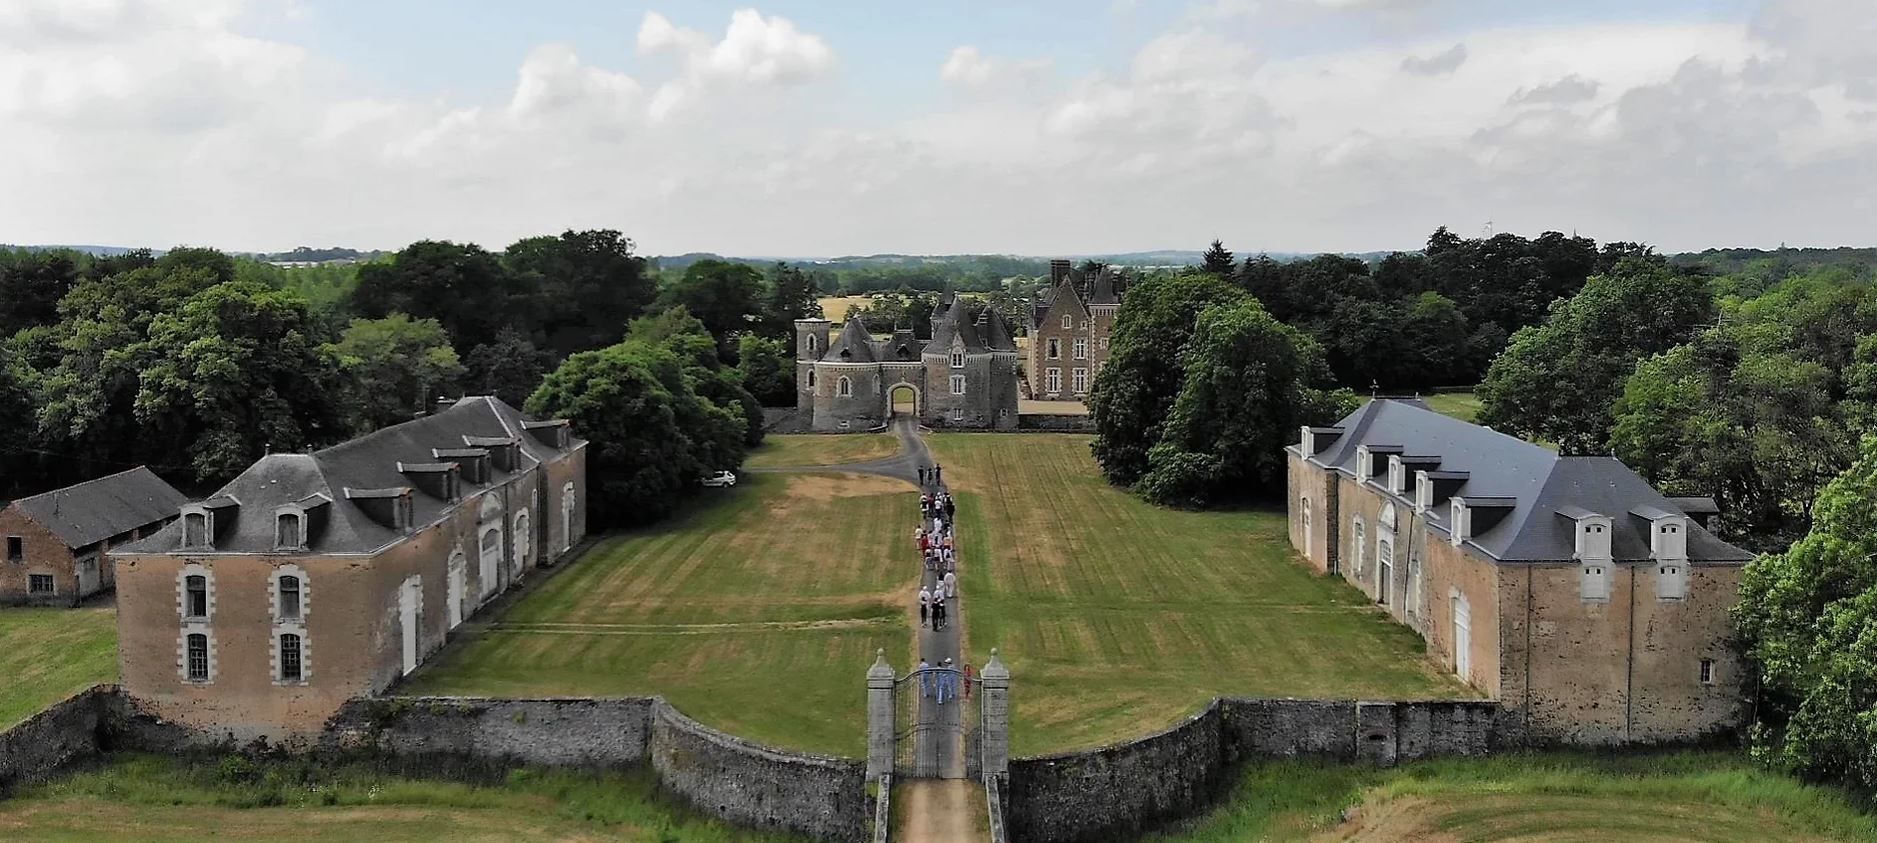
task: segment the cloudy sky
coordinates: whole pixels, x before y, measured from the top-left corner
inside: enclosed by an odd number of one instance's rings
[[[1868,0],[934,0],[917,4],[862,0],[663,0],[0,0],[0,241],[280,249],[302,244],[392,248],[426,236],[502,246],[522,236],[590,226],[624,230],[646,251],[808,256],[883,252],[1056,254],[1199,247],[1216,235],[1243,252],[1415,248],[1437,224],[1462,232],[1563,230],[1684,250],[1720,245],[1877,245],[1877,19]]]

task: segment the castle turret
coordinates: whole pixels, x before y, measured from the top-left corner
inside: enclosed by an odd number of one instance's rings
[[[812,408],[816,385],[814,364],[827,352],[831,330],[831,321],[821,318],[795,320],[795,355],[797,374],[797,409],[807,410]]]

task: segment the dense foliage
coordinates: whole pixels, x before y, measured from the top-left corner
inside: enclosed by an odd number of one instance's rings
[[[1865,438],[1857,461],[1818,494],[1811,531],[1783,553],[1764,556],[1750,564],[1743,575],[1742,598],[1734,613],[1750,653],[1762,670],[1761,728],[1756,731],[1756,752],[1779,766],[1815,778],[1848,782],[1867,791],[1877,790],[1877,437]]]
[[[1132,487],[1154,502],[1199,507],[1221,498],[1241,496],[1282,485],[1282,449],[1300,425],[1328,423],[1353,405],[1353,395],[1323,392],[1328,375],[1315,344],[1297,331],[1274,320],[1256,301],[1216,274],[1203,271],[1153,277],[1129,289],[1116,322],[1109,360],[1097,376],[1089,402],[1098,436],[1092,448],[1109,482]]]

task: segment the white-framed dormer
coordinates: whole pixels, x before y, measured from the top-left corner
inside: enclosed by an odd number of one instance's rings
[[[1406,467],[1399,454],[1389,455],[1387,471],[1387,489],[1390,493],[1398,496],[1404,493],[1406,486]]]
[[[1415,509],[1418,514],[1426,514],[1433,506],[1434,488],[1426,470],[1415,471]]]
[[[271,572],[269,594],[270,614],[275,624],[303,624],[310,612],[310,583],[305,570],[299,565],[290,564],[277,567]]]
[[[1657,600],[1664,602],[1679,602],[1687,599],[1689,574],[1687,543],[1690,521],[1685,515],[1652,508],[1644,508],[1632,512],[1647,519],[1649,524],[1651,558],[1655,568],[1655,584]]]
[[[297,504],[285,504],[274,508],[275,531],[274,551],[279,552],[298,552],[307,550],[308,516],[305,508]]]
[[[1472,527],[1472,511],[1461,497],[1450,498],[1449,529],[1449,541],[1453,546],[1458,547],[1471,537]]]
[[[214,512],[206,507],[198,504],[184,505],[179,512],[182,523],[182,550],[212,550],[214,546]]]
[[[1580,596],[1586,602],[1602,603],[1610,600],[1614,562],[1612,555],[1613,521],[1609,517],[1575,507],[1567,507],[1557,513],[1573,522],[1573,557],[1580,565]]]

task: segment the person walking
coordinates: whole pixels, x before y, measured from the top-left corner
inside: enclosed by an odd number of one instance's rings
[[[954,519],[956,510],[955,501],[947,494],[943,504],[946,517],[948,521]]]
[[[918,594],[918,599],[920,607],[920,622],[923,627],[927,625],[930,610],[932,603],[932,594],[928,589],[922,586]]]
[[[971,665],[967,663],[962,666],[963,686],[963,699],[970,700],[972,693],[972,686],[975,681],[975,674]]]
[[[955,573],[947,572],[944,576],[942,581],[943,585],[943,592],[946,599],[956,599],[956,578]]]
[[[951,671],[951,659],[947,658],[940,663],[941,671],[938,675],[937,701],[941,706],[949,699],[956,699],[957,692],[954,684],[955,676]]]
[[[932,605],[933,615],[933,629],[936,631],[944,629],[947,613],[947,609],[945,601],[942,594],[934,594]]]
[[[919,685],[922,696],[929,697],[933,695],[933,684],[929,661],[922,657],[919,663],[917,672],[919,676]]]

